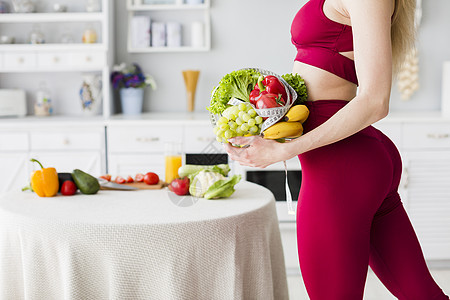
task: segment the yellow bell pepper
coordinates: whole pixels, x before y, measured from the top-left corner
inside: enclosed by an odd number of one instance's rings
[[[38,196],[43,197],[52,197],[56,195],[58,191],[59,187],[59,183],[58,176],[57,172],[55,168],[44,168],[40,162],[35,159],[31,159],[32,162],[37,162],[41,166],[41,170],[34,171],[31,175],[31,186],[33,190]]]

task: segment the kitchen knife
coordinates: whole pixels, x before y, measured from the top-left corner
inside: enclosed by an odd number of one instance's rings
[[[138,190],[138,188],[130,186],[125,185],[112,182],[99,178],[98,180],[101,187],[101,189],[114,190]]]

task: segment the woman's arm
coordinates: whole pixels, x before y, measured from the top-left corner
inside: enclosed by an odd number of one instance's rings
[[[351,20],[353,36],[355,65],[359,83],[360,83],[358,95],[324,123],[313,130],[290,142],[282,144],[253,137],[247,138],[239,137],[232,139],[235,144],[251,144],[249,148],[236,148],[226,144],[226,148],[232,159],[236,160],[245,165],[264,167],[278,161],[286,160],[304,152],[339,141],[361,130],[383,118],[388,114],[392,75],[391,39],[390,34],[393,5],[392,1],[366,0],[341,0],[343,7],[347,12]]]

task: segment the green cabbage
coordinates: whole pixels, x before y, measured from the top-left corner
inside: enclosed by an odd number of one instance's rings
[[[222,174],[212,171],[205,170],[201,170],[191,179],[190,180],[189,192],[192,196],[197,197],[203,197],[204,195],[214,183],[220,180],[226,179]]]
[[[234,175],[232,177],[216,181],[211,185],[203,196],[203,197],[207,199],[211,199],[226,198],[231,196],[234,192],[235,191],[234,186],[240,181],[241,177],[241,175]]]

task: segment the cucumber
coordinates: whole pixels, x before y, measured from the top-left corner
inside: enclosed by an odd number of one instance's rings
[[[76,185],[79,189],[81,193],[86,194],[95,194],[99,191],[100,187],[100,185],[97,179],[91,175],[82,171],[78,169],[74,169],[72,173],[72,176],[74,180]]]

